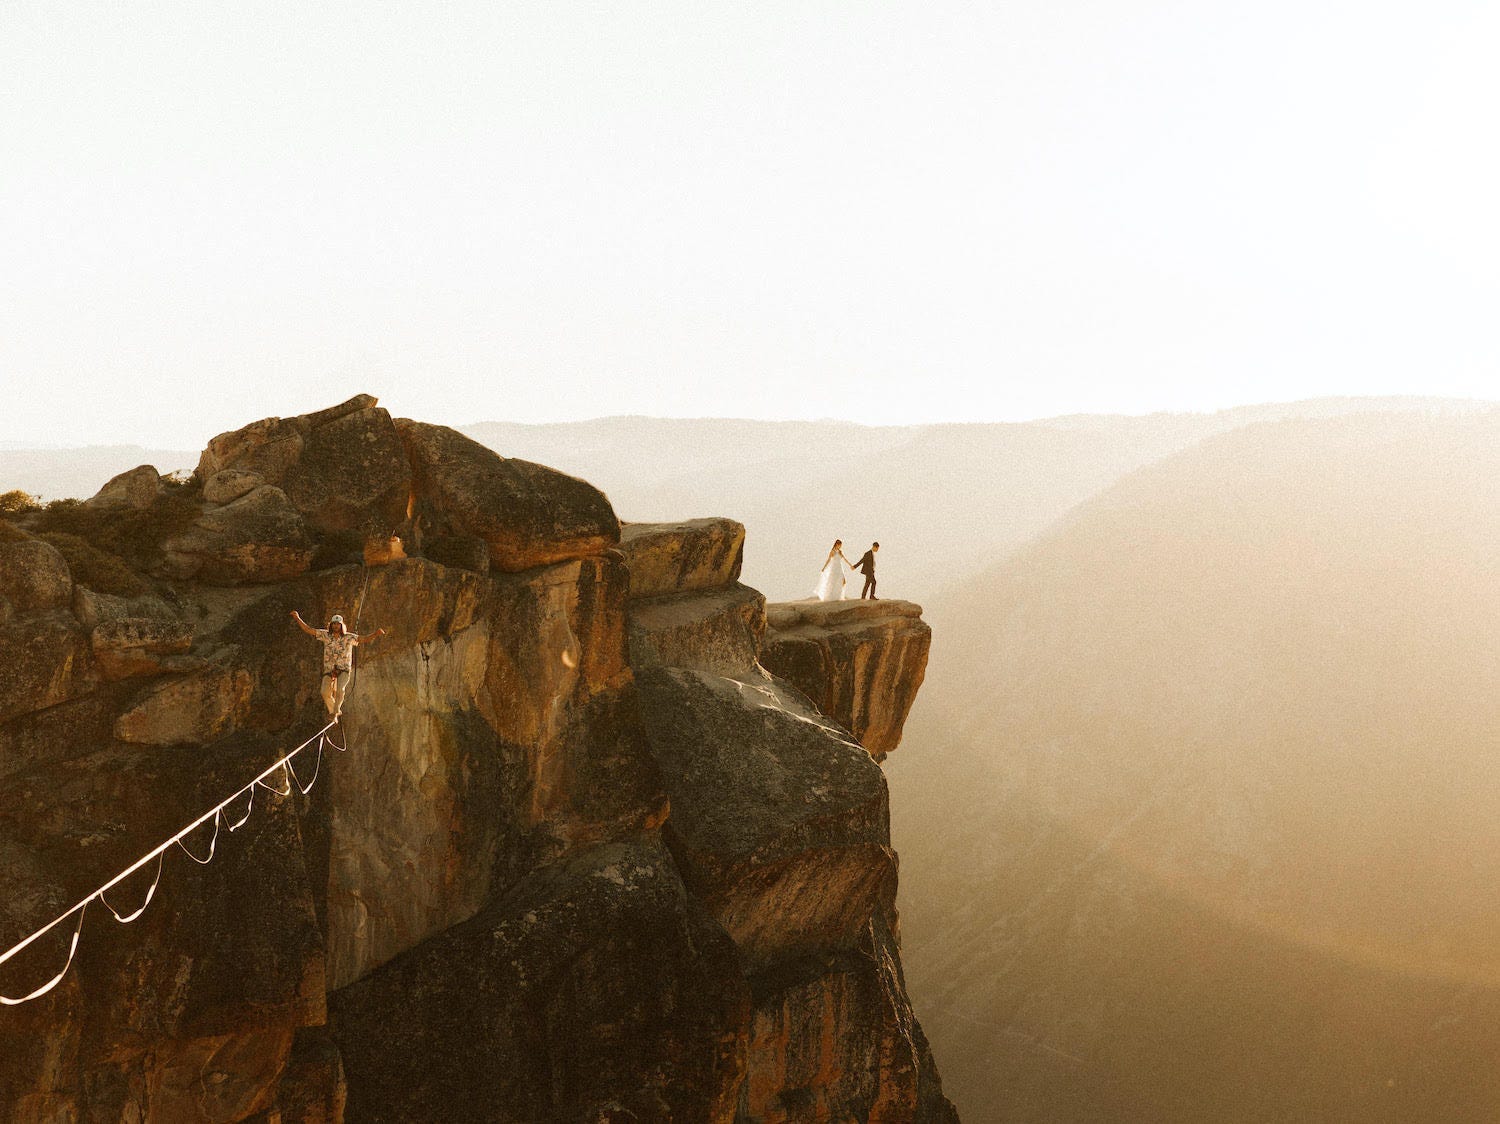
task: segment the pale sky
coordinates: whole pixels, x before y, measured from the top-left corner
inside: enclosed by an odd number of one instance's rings
[[[618,414],[841,418],[877,423],[1018,419],[1072,412],[1195,409],[1331,394],[1411,393],[1490,397],[1500,361],[1500,154],[1493,119],[1500,97],[1500,11],[1477,3],[1024,0],[984,3],[381,3],[132,3],[0,0],[0,443],[126,442],[185,447],[258,416],[303,412],[367,389],[397,412],[442,422],[559,420]]]

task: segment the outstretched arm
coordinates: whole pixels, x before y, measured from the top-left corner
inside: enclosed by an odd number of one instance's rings
[[[372,642],[388,633],[383,627],[370,634],[363,634],[355,640],[355,645],[360,645]]]
[[[311,636],[316,636],[317,632],[304,621],[297,610],[292,610],[290,614],[302,631]]]

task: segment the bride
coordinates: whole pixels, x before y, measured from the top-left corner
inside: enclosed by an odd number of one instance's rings
[[[835,541],[824,563],[822,573],[813,595],[818,601],[843,600],[846,581],[844,570],[845,565],[853,566],[842,552],[842,539]]]

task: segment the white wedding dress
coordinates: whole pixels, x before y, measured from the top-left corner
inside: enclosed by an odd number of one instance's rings
[[[843,600],[845,595],[846,578],[842,559],[835,555],[829,562],[821,574],[813,595],[817,600],[824,601]]]

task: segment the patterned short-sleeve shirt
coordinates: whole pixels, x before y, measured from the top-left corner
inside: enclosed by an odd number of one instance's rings
[[[352,651],[358,642],[358,635],[347,631],[340,635],[335,635],[328,629],[315,629],[315,633],[323,645],[323,670],[325,674],[336,671],[344,672],[352,669]]]

